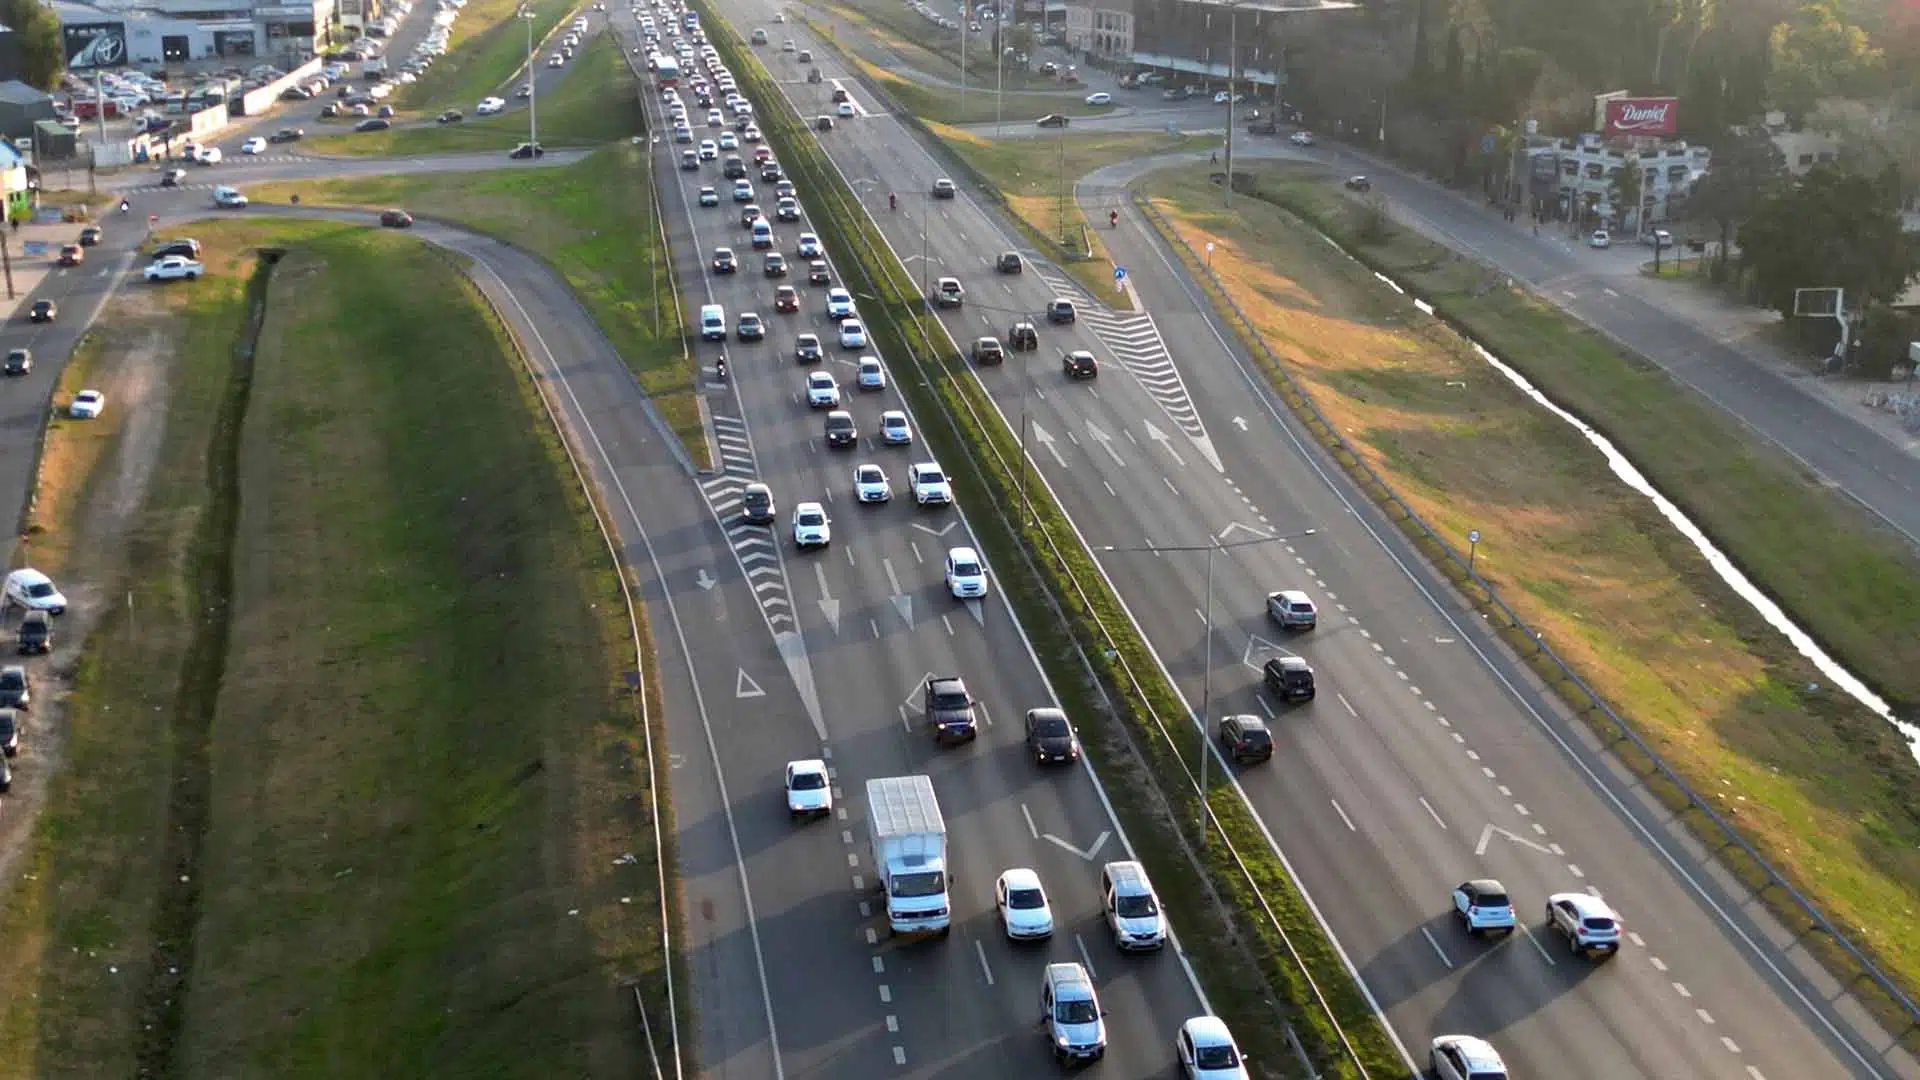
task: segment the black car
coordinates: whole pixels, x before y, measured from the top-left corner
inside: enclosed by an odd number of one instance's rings
[[[737,322],[736,331],[737,339],[741,341],[759,341],[765,338],[765,325],[756,313],[743,313]]]
[[[764,275],[770,278],[787,276],[788,270],[784,257],[778,252],[766,254],[764,265]]]
[[[414,222],[412,215],[403,209],[388,209],[382,211],[379,217],[379,224],[384,228],[407,228],[412,226]]]
[[[544,148],[538,143],[521,143],[509,154],[511,160],[525,160],[538,158],[544,156]]]
[[[177,188],[186,176],[186,170],[179,168],[170,168],[163,171],[161,175],[160,184],[163,188]]]
[[[77,239],[82,246],[96,246],[103,240],[103,232],[100,227],[91,225],[83,228],[80,232]]]
[[[995,265],[997,271],[1006,274],[1020,274],[1023,269],[1023,260],[1017,252],[1008,251],[1002,253],[997,257]]]
[[[1097,377],[1098,367],[1096,359],[1090,351],[1077,350],[1067,353],[1063,358],[1063,371],[1067,377],[1075,379],[1091,379]]]
[[[353,131],[362,133],[388,130],[392,126],[390,120],[382,118],[370,118],[361,121],[354,126]]]
[[[922,706],[925,719],[937,742],[970,742],[977,737],[976,704],[963,680],[957,676],[941,676],[929,675],[923,687]]]
[[[851,413],[841,410],[836,410],[829,413],[826,418],[824,428],[825,441],[829,448],[853,448],[858,440],[857,428]]]
[[[191,259],[199,259],[201,251],[199,243],[192,239],[179,239],[161,243],[149,252],[149,258],[156,261],[163,258],[176,255]]]
[[[820,115],[815,118],[813,126],[817,132],[828,132],[833,130],[834,122],[832,116]]]
[[[1056,298],[1049,302],[1046,311],[1046,317],[1050,323],[1059,324],[1073,324],[1076,320],[1077,315],[1073,301],[1063,298]]]
[[[827,285],[831,283],[831,275],[825,260],[815,259],[809,262],[808,278],[809,284],[820,285]]]
[[[16,633],[16,651],[22,655],[50,652],[53,639],[51,617],[47,611],[33,610],[24,615]]]
[[[1355,175],[1345,180],[1345,187],[1350,190],[1362,192],[1370,191],[1371,185],[1369,178],[1363,175]]]
[[[32,696],[31,682],[24,665],[9,665],[0,669],[0,709],[26,709],[30,707]]]
[[[17,710],[10,709],[0,709],[0,753],[3,753],[5,758],[13,758],[18,754],[21,723],[21,718]]]
[[[1268,761],[1273,755],[1273,743],[1271,733],[1264,720],[1256,716],[1243,714],[1224,717],[1219,725],[1219,738],[1224,755],[1236,763],[1243,764]]]
[[[747,169],[744,159],[736,155],[726,157],[723,163],[723,177],[730,180],[743,179],[747,176]]]
[[[1063,711],[1053,708],[1030,709],[1026,714],[1026,744],[1037,765],[1070,763],[1078,759],[1080,745]]]
[[[318,119],[331,119],[339,117],[341,112],[339,105],[334,103],[328,103],[322,108],[318,114]]]
[[[1267,690],[1283,701],[1312,700],[1315,696],[1315,680],[1313,671],[1304,659],[1296,656],[1286,656],[1268,660],[1263,667],[1263,683]]]
[[[461,122],[464,118],[464,114],[459,110],[453,109],[449,109],[440,114],[436,118],[436,123],[443,124]]]
[[[29,374],[32,368],[32,355],[30,350],[25,348],[17,348],[8,351],[1,372],[8,376],[23,376]]]
[[[716,274],[731,274],[737,271],[737,263],[735,255],[730,249],[722,248],[716,251],[712,261],[712,268]]]
[[[1070,125],[1070,118],[1061,114],[1050,114],[1039,118],[1036,122],[1036,126],[1043,128],[1064,128]]]
[[[816,334],[806,333],[798,336],[795,349],[795,358],[798,363],[819,363],[823,358],[823,350],[819,339]]]
[[[776,162],[768,162],[762,166],[760,174],[763,182],[777,182],[784,178],[783,167]]]
[[[50,323],[56,320],[58,315],[58,307],[54,301],[47,299],[35,301],[29,312],[29,321],[35,323]]]
[[[777,512],[770,488],[763,483],[748,483],[743,490],[741,515],[745,522],[753,524],[772,524],[776,519]]]
[[[1021,322],[1013,325],[1010,329],[1008,336],[1008,346],[1016,352],[1032,351],[1038,348],[1037,332],[1033,324],[1026,322]]]
[[[304,130],[299,128],[283,128],[275,131],[267,137],[269,143],[283,143],[296,141],[304,137]]]

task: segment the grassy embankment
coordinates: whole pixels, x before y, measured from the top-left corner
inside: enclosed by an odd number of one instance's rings
[[[532,27],[536,48],[578,5],[578,0],[470,0],[455,22],[449,50],[413,83],[400,89],[396,107],[409,112],[430,116],[450,107],[470,111],[476,101],[485,96],[503,93],[527,60],[527,25],[514,16],[524,6],[533,12]]]
[[[1237,796],[1216,774],[1208,802],[1221,828],[1201,851],[1182,827],[1200,816],[1199,796],[1185,780],[1199,771],[1192,739],[1167,740],[1166,730],[1184,733],[1186,712],[1044,488],[1033,492],[1036,525],[1024,525],[1004,508],[1019,505],[1014,434],[999,420],[937,327],[919,314],[922,302],[912,278],[888,260],[871,220],[858,212],[858,200],[837,179],[805,125],[779,99],[764,73],[730,34],[721,33],[718,46],[762,110],[762,125],[800,187],[850,289],[873,297],[868,324],[882,353],[920,373],[897,381],[924,423],[919,434],[964,490],[980,492],[970,519],[1065,707],[1076,716],[1120,818],[1169,906],[1186,913],[1181,936],[1214,1002],[1265,1073],[1302,1077],[1281,1028],[1288,1023],[1298,1032],[1320,1076],[1357,1077],[1326,1014],[1315,1004],[1306,978],[1314,979],[1371,1076],[1400,1075],[1403,1064]],[[1246,860],[1253,885],[1234,862],[1229,846]]]
[[[256,199],[282,203],[296,191],[308,205],[403,206],[507,240],[539,256],[568,282],[696,463],[704,467],[711,461],[696,402],[696,371],[684,343],[681,308],[666,276],[667,261],[649,194],[652,181],[644,147],[611,145],[575,165],[557,169],[357,177],[252,186],[245,190]]]
[[[337,224],[228,221],[199,225],[209,276],[163,289],[135,286],[114,301],[80,364],[125,409],[165,409],[143,497],[126,511],[121,545],[106,553],[98,505],[118,487],[101,474],[137,421],[52,428],[34,526],[39,551],[85,596],[103,598],[62,713],[67,758],[0,915],[0,1027],[9,1048],[0,1076],[246,1075],[639,1075],[648,1058],[623,978],[636,976],[657,1011],[663,970],[651,832],[629,807],[646,804],[638,709],[622,678],[635,662],[616,570],[508,336],[447,258],[402,237]],[[271,244],[288,252],[269,276],[258,272],[253,250]]]
[[[1212,268],[1267,344],[1353,450],[1464,557],[1468,530],[1480,530],[1475,566],[1510,605],[1776,866],[1911,985],[1920,985],[1920,925],[1910,915],[1920,884],[1920,769],[1893,728],[1833,690],[1807,691],[1822,678],[1715,575],[1702,557],[1645,500],[1614,480],[1603,458],[1563,422],[1534,406],[1442,324],[1417,313],[1365,268],[1329,248],[1288,206],[1459,321],[1554,399],[1603,431],[1758,581],[1848,665],[1909,709],[1920,697],[1920,564],[1836,497],[1800,477],[1721,416],[1553,308],[1406,230],[1380,224],[1321,177],[1284,169],[1259,174],[1260,195],[1223,212],[1203,169],[1156,174],[1145,187],[1192,253],[1214,242]],[[1684,805],[1629,743],[1614,747],[1677,810]],[[1540,659],[1535,667],[1612,739],[1604,718]],[[1765,882],[1737,849],[1722,855],[1751,887]],[[1802,925],[1784,896],[1768,897],[1792,926]],[[1701,818],[1702,835],[1720,847],[1719,832]]]
[[[547,148],[594,146],[631,137],[644,130],[635,81],[615,39],[603,32],[584,45],[551,92],[543,93],[536,101],[539,141]],[[529,137],[529,118],[525,108],[489,117],[471,116],[472,101],[461,107],[469,115],[464,121],[444,125],[430,122],[403,124],[384,131],[314,135],[305,144],[314,153],[344,156],[389,156],[491,151],[507,152]]]

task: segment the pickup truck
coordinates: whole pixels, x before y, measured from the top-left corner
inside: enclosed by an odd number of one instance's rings
[[[937,742],[968,742],[977,738],[977,722],[974,710],[975,703],[963,680],[957,676],[929,676],[925,682],[923,696],[923,712]]]

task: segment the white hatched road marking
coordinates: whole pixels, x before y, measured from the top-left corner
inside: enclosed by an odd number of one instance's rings
[[[1089,305],[1078,312],[1078,319],[1089,327],[1100,342],[1138,382],[1165,414],[1194,444],[1216,471],[1224,473],[1225,469],[1195,408],[1192,399],[1151,315],[1143,312],[1124,313]]]
[[[738,418],[717,414],[712,416],[713,431],[720,450],[722,474],[702,480],[700,485],[733,551],[767,623],[775,637],[798,631],[790,591],[779,553],[775,527],[747,524],[738,518],[743,488],[758,473],[747,429]]]

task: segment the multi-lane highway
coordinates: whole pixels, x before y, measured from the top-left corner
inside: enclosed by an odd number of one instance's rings
[[[810,221],[778,222],[775,248],[795,265],[792,277],[767,279],[734,201],[700,207],[699,186],[723,186],[718,162],[683,173],[677,145],[662,140],[657,167],[688,322],[705,303],[724,305],[730,328],[743,312],[756,312],[772,327],[764,343],[727,342],[728,381],[712,377],[722,346],[701,346],[719,468],[701,481],[719,550],[697,580],[744,579],[757,602],[702,622],[688,646],[695,656],[740,658],[706,700],[707,719],[729,786],[759,944],[753,979],[764,978],[770,1016],[751,1017],[738,996],[751,985],[743,967],[708,982],[716,994],[701,1016],[701,1057],[720,1075],[868,1075],[897,1066],[905,1074],[1031,1075],[1047,1066],[1047,1047],[1036,1025],[1042,968],[1048,961],[1077,961],[1092,970],[1109,1014],[1110,1049],[1103,1069],[1119,1076],[1148,1076],[1168,1067],[1174,1027],[1203,1010],[1180,955],[1120,956],[1104,929],[1097,884],[1101,863],[1125,857],[1123,841],[1089,770],[1041,771],[1024,751],[1023,713],[1055,701],[1003,597],[957,602],[946,593],[941,567],[948,548],[972,543],[960,509],[916,509],[905,485],[908,465],[929,458],[920,448],[879,446],[880,413],[905,407],[895,390],[862,393],[854,387],[855,361],[870,350],[842,350],[825,310],[826,287],[809,284],[794,245]],[[948,939],[907,945],[889,942],[864,841],[862,794],[867,778],[919,772],[931,775],[947,819],[954,872],[954,931]],[[808,409],[792,347],[799,332],[818,333],[862,434],[856,448],[830,451],[823,444],[822,412]],[[992,887],[1001,870],[1037,869],[1049,892],[1059,929],[1046,946],[1011,947],[997,924]],[[985,714],[976,744],[935,748],[920,713],[920,684],[932,673],[963,675]],[[824,755],[835,772],[843,815],[822,825],[792,827],[780,809],[780,773],[785,761]],[[789,542],[790,513],[802,499],[824,502],[832,519],[832,546],[802,555]],[[690,878],[727,864],[721,821],[682,840]],[[897,493],[889,505],[859,506],[853,499],[853,468],[864,461],[883,465]],[[755,478],[772,486],[781,515],[772,529],[740,522],[741,488]],[[731,246],[743,263],[738,274],[714,275],[708,263],[719,246]],[[799,288],[800,312],[776,315],[771,298],[778,283]],[[676,714],[678,746],[706,736]],[[760,204],[773,211],[773,191],[753,171]],[[979,497],[962,489],[961,508]],[[615,27],[634,33],[622,12]]]
[[[957,343],[996,333],[1059,293],[1077,298],[1083,314],[1073,327],[1041,326],[1042,350],[978,375],[1014,428],[1025,409],[1035,463],[1090,545],[1131,548],[1277,539],[1223,553],[1216,563],[1213,713],[1264,712],[1276,717],[1280,750],[1273,764],[1241,775],[1245,791],[1413,1056],[1432,1035],[1461,1031],[1493,1038],[1518,1074],[1593,1077],[1903,1076],[1912,1066],[1858,1027],[1850,1002],[1827,1002],[1796,951],[1769,938],[1771,924],[1711,870],[1470,619],[1379,517],[1300,436],[1141,226],[1129,219],[1115,238],[1146,313],[1112,313],[1043,265],[1017,277],[992,273],[991,256],[1016,245],[973,197],[934,201],[924,195],[944,172],[899,121],[862,99],[861,115],[818,137],[917,277],[958,276],[969,290],[967,307],[941,316]],[[1111,552],[1100,560],[1190,701],[1201,701],[1206,634],[1205,559],[1196,554]],[[812,474],[820,460],[785,351],[793,331],[776,319],[772,347],[732,347],[751,424],[786,431],[779,454]],[[1599,891],[1622,912],[1630,931],[1623,956],[1595,969],[1541,929],[1544,898],[1558,891]],[[1515,894],[1526,927],[1498,945],[1468,941],[1448,915],[1453,885],[1485,874],[1500,877]],[[1322,693],[1312,705],[1281,710],[1259,694],[1256,669],[1266,657],[1291,650],[1318,669]],[[1323,609],[1315,632],[1286,639],[1264,624],[1262,597],[1275,588],[1305,588]],[[826,84],[810,85],[789,53],[757,51],[803,117],[829,111]],[[718,242],[748,248],[728,207],[691,210],[702,253]],[[791,572],[784,595],[804,618],[839,582]],[[1090,348],[1104,365],[1096,383],[1071,385],[1059,375],[1060,353]],[[771,285],[744,275],[724,287],[724,303],[768,309]],[[770,25],[775,4],[730,0],[725,10],[740,31]],[[888,583],[857,564],[847,573],[885,591]],[[815,41],[827,77],[849,79]],[[902,195],[898,212],[887,211],[886,191]]]

